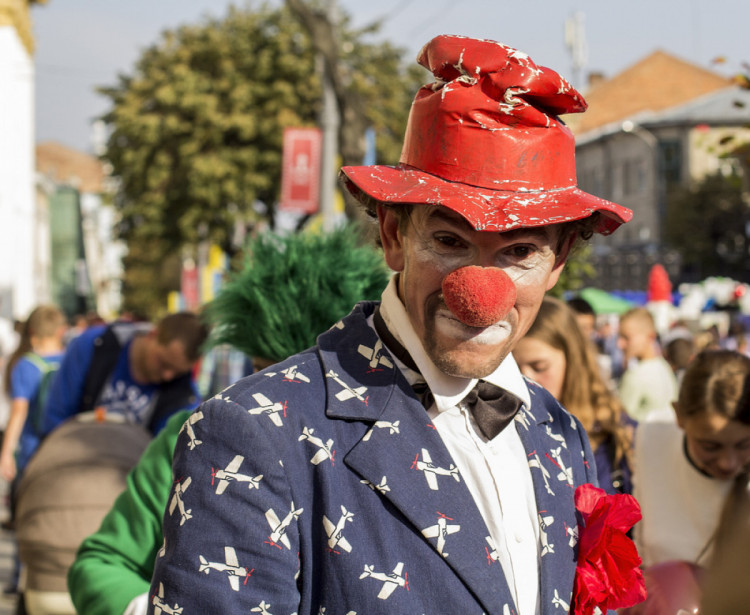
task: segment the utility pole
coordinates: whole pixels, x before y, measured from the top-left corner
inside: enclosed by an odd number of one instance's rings
[[[318,52],[318,63],[322,68],[323,102],[320,121],[321,128],[323,132],[320,173],[320,208],[323,232],[331,232],[335,226],[335,215],[334,206],[336,183],[336,162],[338,150],[339,112],[330,63],[325,61],[324,55]],[[336,16],[335,0],[328,0],[326,13],[329,24],[335,24]],[[335,32],[335,27],[331,29]]]
[[[583,68],[587,65],[588,59],[588,52],[585,35],[584,24],[584,12],[578,11],[565,21],[565,43],[572,57],[573,85],[580,90],[584,87],[583,78]]]
[[[337,10],[335,0],[326,0],[325,11],[314,10],[303,0],[286,0],[286,4],[309,32],[314,46],[317,51],[317,61],[323,87],[322,108],[319,121],[323,136],[322,140],[319,190],[320,208],[323,230],[327,232],[333,229],[335,225],[334,203],[336,184],[336,164],[338,153],[339,128],[343,91],[340,78],[337,74],[338,48],[335,40],[336,36]]]

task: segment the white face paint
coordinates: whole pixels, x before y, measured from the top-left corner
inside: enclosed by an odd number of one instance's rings
[[[399,230],[397,214],[385,210],[381,217],[381,234],[386,233],[391,240],[383,242],[387,261],[393,269],[400,272],[399,292],[416,332],[433,362],[447,374],[470,377],[483,377],[494,371],[528,329],[535,318],[545,292],[554,285],[562,268],[562,263],[556,263],[555,248],[559,233],[555,227],[524,229],[501,233],[474,230],[461,216],[443,207],[429,206],[415,206],[404,233]],[[516,287],[517,294],[515,306],[500,322],[485,328],[470,327],[457,320],[445,305],[442,295],[442,281],[452,270],[471,265],[498,267],[511,277]]]
[[[506,320],[502,320],[488,327],[482,328],[472,327],[461,322],[456,317],[451,311],[446,308],[438,310],[435,316],[435,321],[436,329],[443,335],[466,341],[472,341],[473,343],[489,345],[500,344],[512,334],[512,326]]]

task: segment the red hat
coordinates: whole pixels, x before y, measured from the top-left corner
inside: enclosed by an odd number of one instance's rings
[[[633,216],[629,209],[579,190],[576,185],[574,136],[557,115],[584,111],[587,105],[583,98],[570,84],[551,69],[537,66],[526,54],[494,41],[442,35],[431,40],[419,53],[418,62],[433,72],[436,82],[420,88],[411,109],[399,166],[351,166],[342,168],[342,178],[348,190],[361,202],[369,197],[381,202],[442,205],[459,213],[478,230],[499,231],[546,225],[584,218],[599,210],[603,215],[596,231],[607,235]]]

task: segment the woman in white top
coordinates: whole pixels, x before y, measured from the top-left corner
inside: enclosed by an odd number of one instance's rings
[[[677,423],[641,423],[636,444],[634,482],[634,493],[642,508],[643,519],[636,527],[636,542],[645,567],[671,560],[682,560],[705,566],[709,565],[719,529],[721,513],[730,492],[742,493],[747,491],[750,457],[750,358],[734,351],[713,350],[702,352],[690,363],[683,378],[675,408]]]

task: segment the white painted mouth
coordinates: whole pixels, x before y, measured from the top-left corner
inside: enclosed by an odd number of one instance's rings
[[[438,310],[435,315],[435,327],[444,335],[448,337],[474,342],[478,344],[495,345],[503,342],[509,338],[512,332],[511,324],[504,320],[487,327],[474,327],[464,324],[459,320],[448,310]]]

